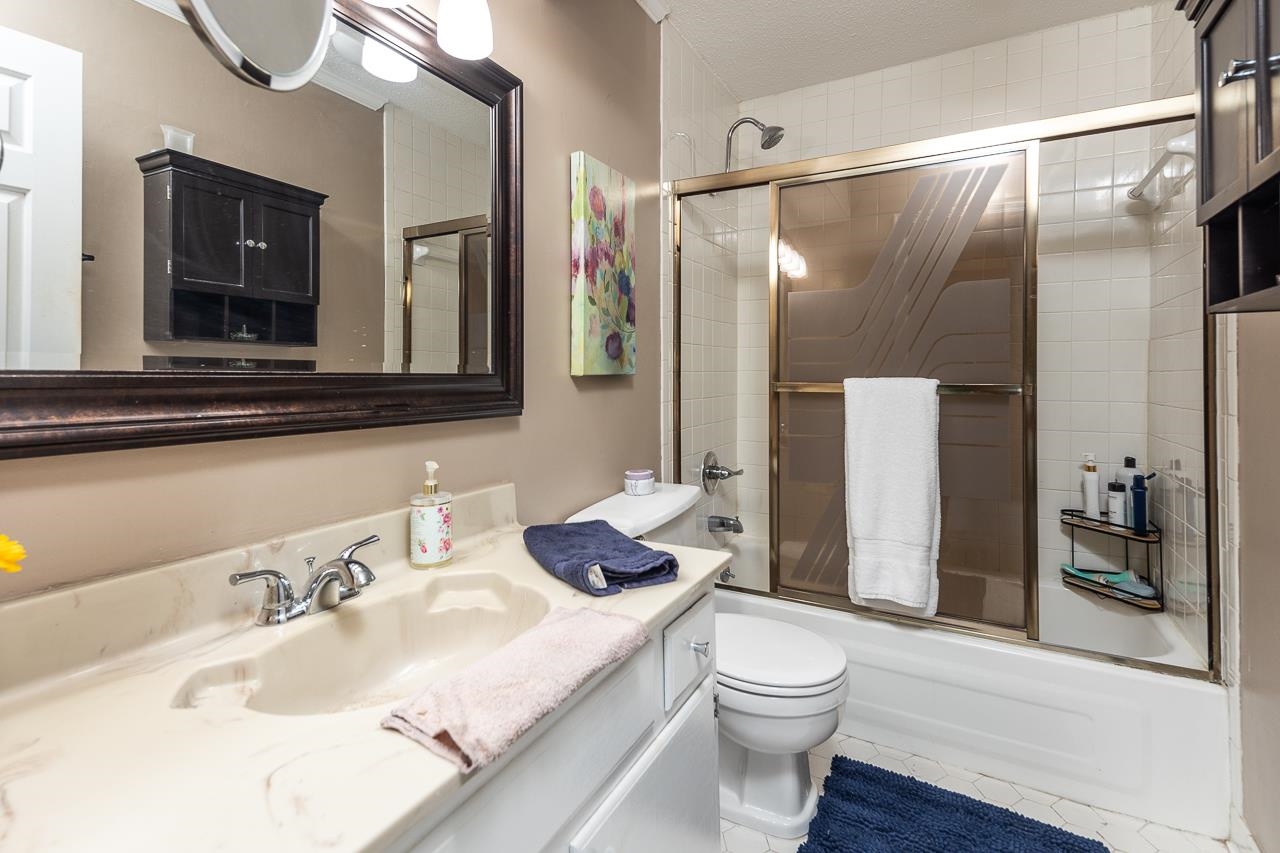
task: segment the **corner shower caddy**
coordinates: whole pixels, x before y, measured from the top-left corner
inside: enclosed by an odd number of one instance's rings
[[[1129,546],[1131,542],[1143,544],[1146,548],[1148,569],[1153,577],[1141,578],[1155,588],[1157,594],[1154,599],[1137,599],[1125,596],[1107,587],[1064,574],[1062,578],[1064,585],[1087,591],[1128,604],[1150,613],[1164,611],[1163,590],[1162,532],[1158,526],[1149,521],[1150,531],[1141,533],[1132,527],[1114,524],[1105,520],[1107,513],[1102,511],[1103,520],[1088,518],[1081,509],[1063,509],[1059,520],[1070,529],[1071,545],[1071,565],[1076,566],[1076,530],[1086,530],[1124,540],[1124,570],[1130,571]],[[1156,562],[1152,563],[1150,556],[1152,546],[1156,551]]]

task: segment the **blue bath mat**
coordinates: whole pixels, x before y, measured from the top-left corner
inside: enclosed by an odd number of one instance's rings
[[[807,841],[799,848],[799,853],[1108,853],[1103,844],[1029,818],[1023,815],[843,756],[835,756],[816,815],[810,825]]]

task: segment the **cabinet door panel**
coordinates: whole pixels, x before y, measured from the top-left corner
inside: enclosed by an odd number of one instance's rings
[[[1253,0],[1223,0],[1212,7],[1197,29],[1199,82],[1202,102],[1200,120],[1201,162],[1199,219],[1202,223],[1231,204],[1247,191],[1249,154],[1254,148],[1249,137],[1255,125],[1252,113],[1255,102],[1256,70],[1252,65],[1255,54]]]
[[[679,851],[683,853],[714,853],[719,847],[718,737],[714,715],[713,678],[708,676],[569,843],[569,853],[639,853],[643,851]]]
[[[1264,71],[1260,71],[1257,87],[1259,132],[1257,156],[1250,161],[1250,186],[1258,186],[1280,171],[1280,0],[1260,0],[1257,7],[1258,21],[1257,30],[1259,41],[1256,52],[1257,57],[1267,57]]]
[[[248,221],[251,193],[225,184],[175,172],[172,178],[174,228],[173,263],[174,286],[188,289],[239,295],[248,291],[250,282],[246,260]]]
[[[263,298],[309,303],[318,301],[318,208],[263,196],[256,196],[255,206],[257,237],[257,295]]]

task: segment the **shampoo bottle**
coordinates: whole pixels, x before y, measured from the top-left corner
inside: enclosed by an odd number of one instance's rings
[[[410,498],[409,521],[409,561],[414,568],[432,568],[447,564],[452,558],[452,495],[448,492],[440,491],[435,475],[439,465],[433,461],[426,461],[426,477],[421,494],[414,495]]]
[[[1144,534],[1148,532],[1148,512],[1146,479],[1139,473],[1133,478],[1131,491],[1133,504],[1132,521],[1132,527],[1137,533]]]
[[[1083,469],[1082,486],[1084,514],[1089,518],[1101,521],[1100,504],[1099,477],[1095,454],[1085,452]]]

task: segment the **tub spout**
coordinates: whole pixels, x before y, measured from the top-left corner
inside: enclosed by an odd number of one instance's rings
[[[708,517],[708,531],[713,533],[718,532],[730,532],[740,534],[744,532],[744,528],[738,517],[729,518],[724,516],[712,515]]]

